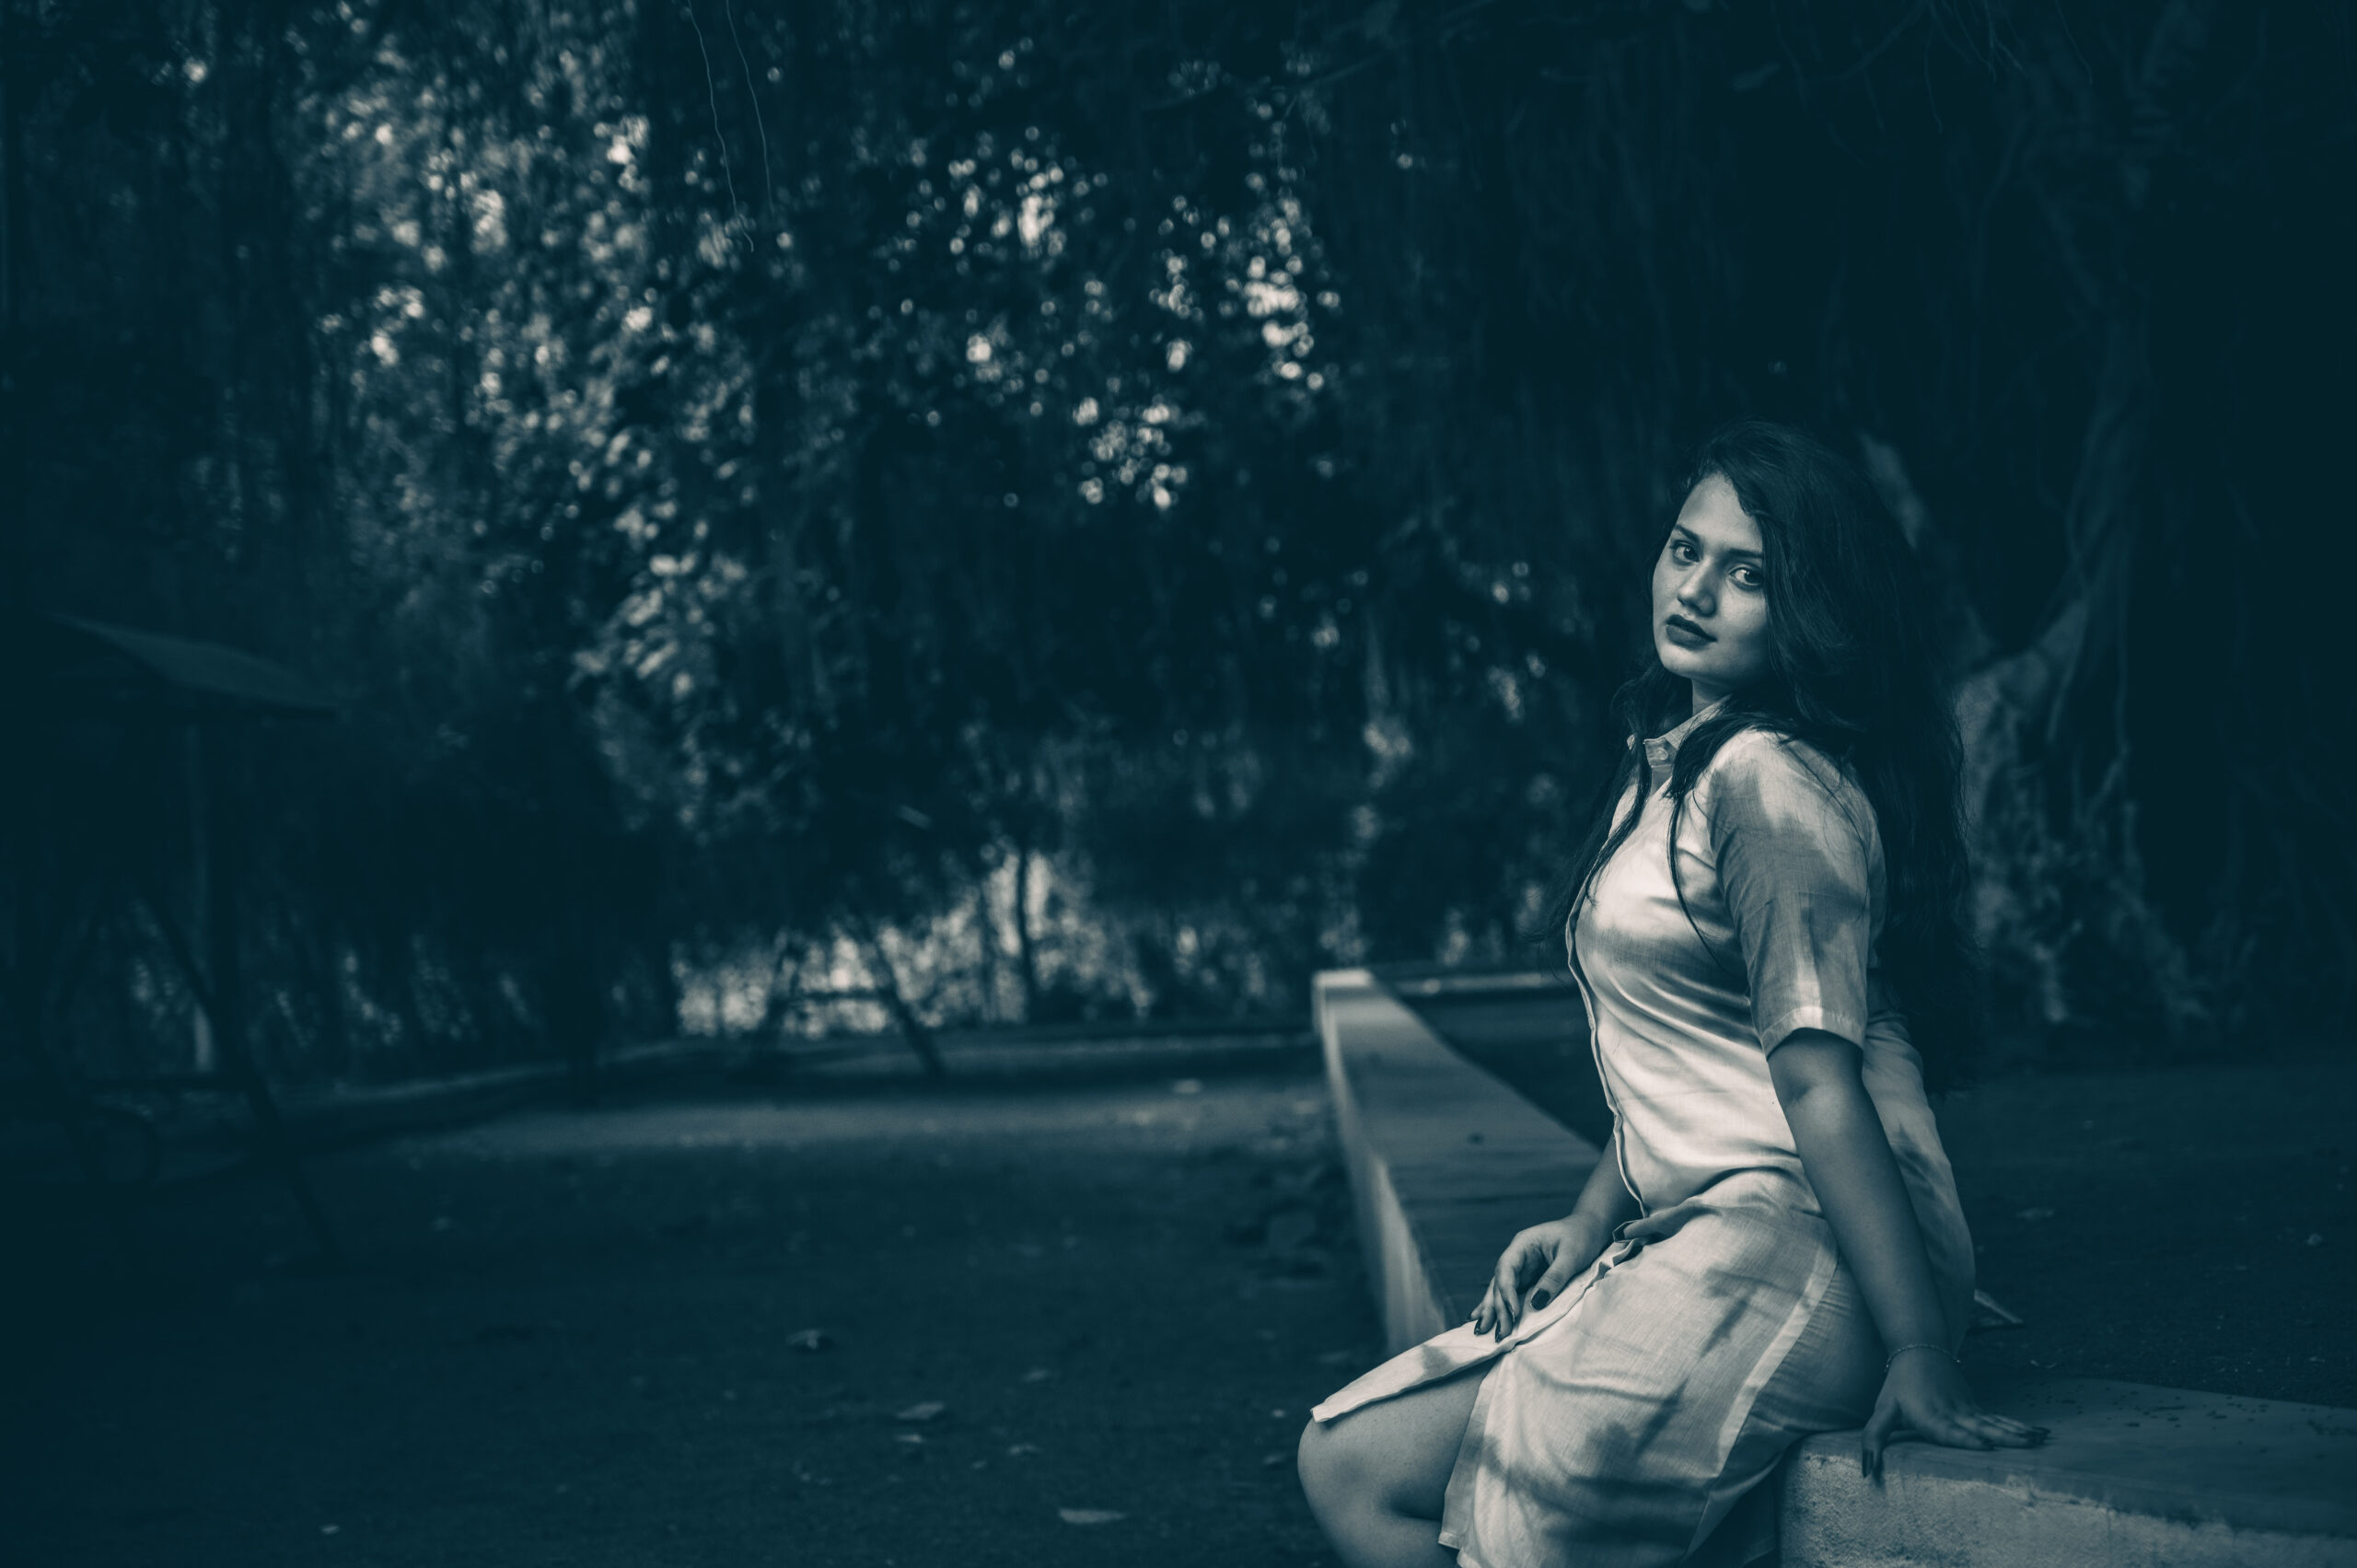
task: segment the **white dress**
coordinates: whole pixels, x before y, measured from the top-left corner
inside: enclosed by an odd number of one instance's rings
[[[1824,1029],[1861,1047],[1862,1069],[1923,1235],[1954,1349],[1969,1320],[1973,1251],[1903,1019],[1885,993],[1874,957],[1885,909],[1883,853],[1870,806],[1854,779],[1817,749],[1756,729],[1729,738],[1697,781],[1678,826],[1678,889],[1669,874],[1669,767],[1679,743],[1716,705],[1645,744],[1649,771],[1636,827],[1601,872],[1568,934],[1614,1125],[1612,1155],[1642,1211],[1588,1271],[1500,1343],[1463,1324],[1395,1357],[1342,1388],[1311,1413],[1318,1422],[1489,1363],[1449,1483],[1438,1539],[1469,1568],[1631,1568],[1699,1560],[1740,1563],[1772,1546],[1773,1511],[1758,1485],[1799,1436],[1862,1423],[1882,1382],[1882,1347],[1804,1172],[1768,1071],[1768,1053],[1797,1028]]]

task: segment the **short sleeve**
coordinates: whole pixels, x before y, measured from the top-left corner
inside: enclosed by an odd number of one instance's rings
[[[1713,853],[1748,981],[1756,1031],[1763,1051],[1771,1051],[1796,1029],[1821,1029],[1863,1046],[1868,1015],[1868,976],[1872,961],[1874,884],[1879,848],[1870,806],[1862,792],[1819,751],[1759,730],[1730,738],[1709,770],[1705,806]]]

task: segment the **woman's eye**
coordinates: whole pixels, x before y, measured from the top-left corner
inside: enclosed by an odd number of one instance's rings
[[[1764,586],[1764,579],[1758,570],[1750,567],[1737,567],[1730,575],[1738,586],[1747,590],[1757,590]]]

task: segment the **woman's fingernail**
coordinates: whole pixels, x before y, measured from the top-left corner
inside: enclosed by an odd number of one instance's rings
[[[1543,1290],[1534,1293],[1529,1305],[1533,1310],[1543,1308],[1551,1298],[1550,1293]]]

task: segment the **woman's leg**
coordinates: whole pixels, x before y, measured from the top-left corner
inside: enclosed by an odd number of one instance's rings
[[[1452,1568],[1457,1554],[1436,1540],[1446,1489],[1480,1386],[1492,1363],[1366,1406],[1328,1423],[1310,1423],[1299,1446],[1298,1471],[1312,1511],[1333,1547],[1350,1568]]]

